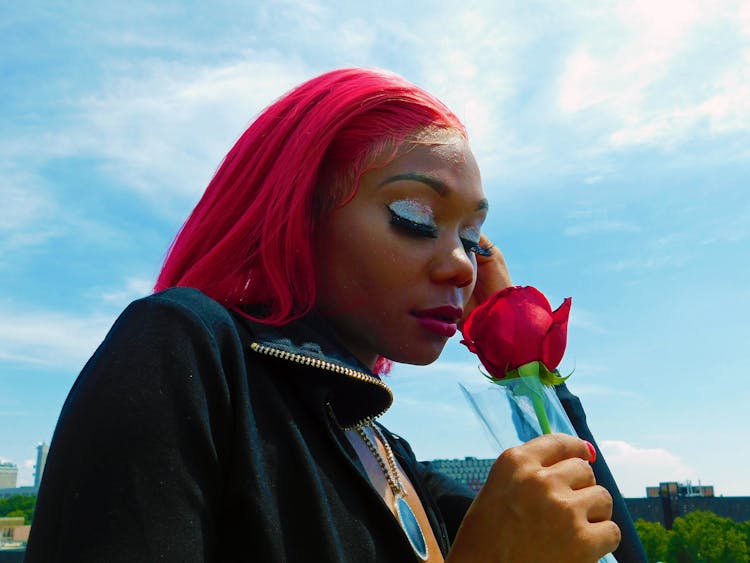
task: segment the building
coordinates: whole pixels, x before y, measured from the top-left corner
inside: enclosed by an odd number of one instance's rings
[[[659,486],[646,487],[646,497],[651,498],[656,498],[665,496],[680,497],[714,497],[714,486],[706,486],[699,484],[695,487],[689,480],[684,483],[672,482],[659,483]]]
[[[14,464],[9,462],[2,462],[0,465],[0,488],[15,488],[17,484],[18,467]]]
[[[685,483],[673,482],[661,482],[658,487],[646,487],[646,498],[637,498],[625,499],[629,512],[634,520],[641,518],[645,520],[660,523],[667,529],[671,529],[675,518],[684,516],[693,511],[709,511],[722,517],[726,517],[738,522],[750,521],[750,497],[715,497],[713,486],[693,485],[689,481]]]
[[[664,482],[655,487],[646,487],[646,498],[628,498],[624,499],[633,520],[641,519],[660,523],[670,530],[675,519],[697,510],[712,512],[719,516],[729,518],[737,522],[750,521],[750,497],[716,497],[712,485],[693,485],[689,481],[685,483],[673,482]],[[467,457],[463,459],[437,459],[430,462],[431,467],[470,487],[473,491],[478,491],[483,485],[495,460]]]
[[[31,526],[24,524],[24,517],[0,517],[0,563],[22,563],[24,560],[26,543],[27,543]]]
[[[37,445],[37,456],[34,474],[34,486],[37,490],[39,488],[44,469],[46,462],[49,447],[43,442]]]
[[[478,492],[484,484],[488,476],[495,459],[479,459],[475,457],[466,457],[463,459],[437,459],[429,462],[432,468],[441,472],[466,485],[474,491]]]

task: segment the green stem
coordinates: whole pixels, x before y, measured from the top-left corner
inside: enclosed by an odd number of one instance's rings
[[[544,407],[544,401],[543,397],[538,395],[534,391],[530,394],[535,413],[540,424],[543,434],[551,434],[552,430]]]
[[[540,378],[540,362],[534,361],[518,367],[517,370],[519,376],[524,377],[533,378],[536,385],[526,385],[536,416],[543,434],[551,434],[552,432],[548,417],[545,410],[544,405],[543,385]]]

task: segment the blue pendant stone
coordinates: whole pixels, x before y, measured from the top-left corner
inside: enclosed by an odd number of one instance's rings
[[[426,561],[428,559],[426,541],[424,535],[413,511],[407,502],[403,497],[396,498],[396,505],[399,521],[411,545],[415,552],[421,559]]]

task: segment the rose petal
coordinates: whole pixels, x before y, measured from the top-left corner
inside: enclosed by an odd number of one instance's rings
[[[543,348],[542,361],[549,370],[553,370],[557,368],[564,354],[567,342],[567,328],[570,310],[572,302],[571,298],[566,298],[561,306],[552,313],[553,321],[543,343]]]

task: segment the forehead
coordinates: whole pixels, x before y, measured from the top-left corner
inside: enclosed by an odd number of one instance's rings
[[[457,136],[437,142],[405,142],[398,151],[396,157],[379,168],[371,170],[379,176],[385,178],[395,175],[413,173],[424,174],[437,179],[444,183],[449,188],[482,194],[480,171],[469,145],[463,138]]]

